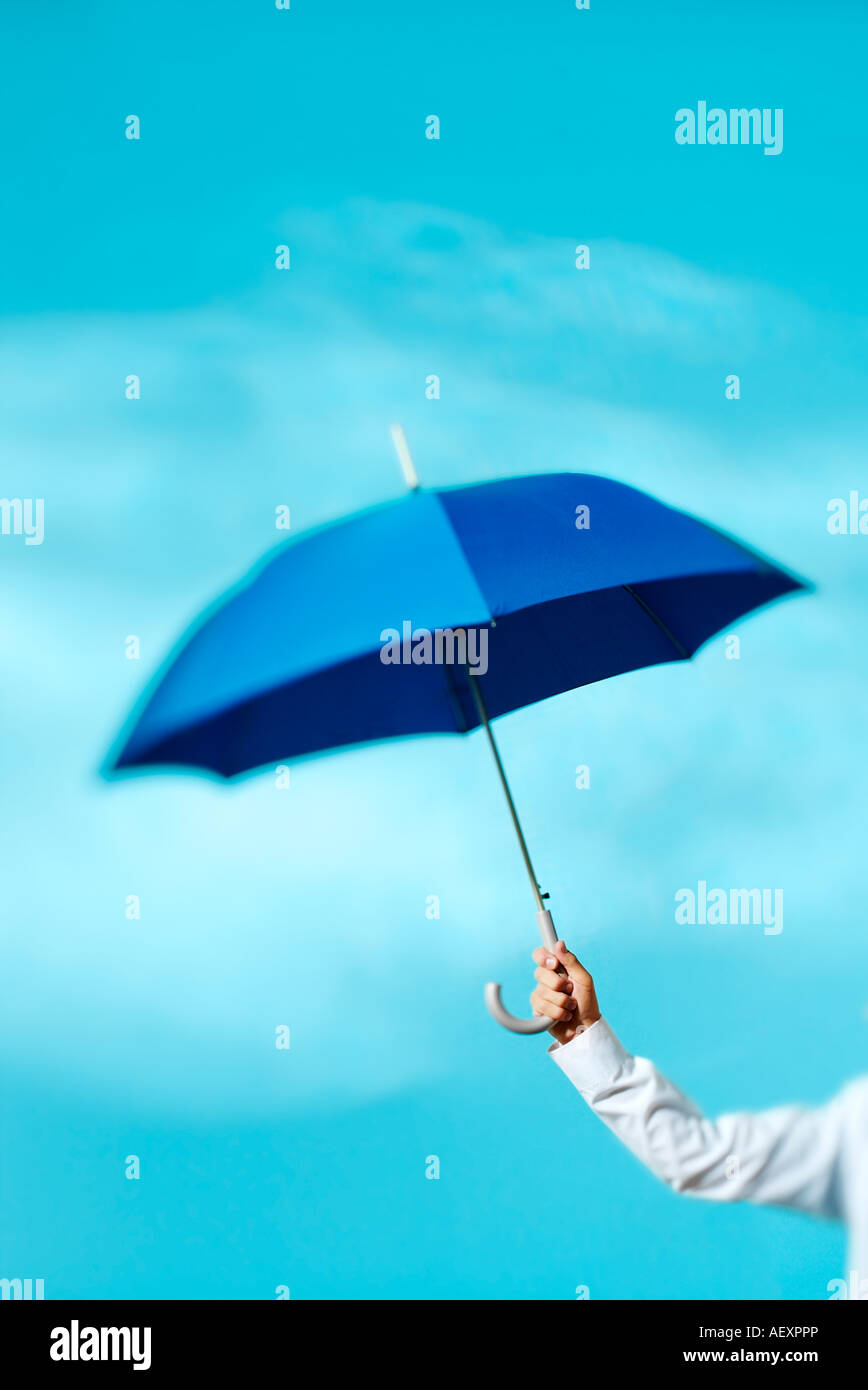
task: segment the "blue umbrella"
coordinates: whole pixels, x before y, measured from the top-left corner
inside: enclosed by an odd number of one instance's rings
[[[807,586],[733,539],[632,487],[591,474],[551,473],[444,489],[420,489],[410,471],[411,492],[397,501],[356,514],[285,543],[206,616],[169,659],[111,761],[112,769],[195,767],[229,778],[258,767],[374,740],[429,733],[465,733],[482,726],[491,747],[534,896],[542,942],[552,946],[557,937],[530,858],[489,720],[561,692],[638,668],[690,658],[707,639],[752,609]],[[488,984],[485,997],[494,1018],[515,1032],[538,1033],[551,1026],[549,1019],[519,1020],[504,1009],[497,984]]]

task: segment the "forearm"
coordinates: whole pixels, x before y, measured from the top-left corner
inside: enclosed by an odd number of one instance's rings
[[[710,1120],[645,1058],[633,1056],[621,1044],[603,1018],[565,1046],[552,1048],[552,1056],[594,1111],[643,1164],[675,1190],[718,1201],[749,1201],[790,1205],[817,1212],[837,1214],[834,1179],[840,1132],[833,1105],[817,1112],[789,1106],[759,1114],[738,1113]]]
[[[555,1061],[578,1089],[590,1107],[645,1166],[677,1191],[715,1187],[725,1175],[726,1145],[690,1100],[667,1081],[647,1059],[629,1054],[603,1018],[568,1045],[551,1050]]]

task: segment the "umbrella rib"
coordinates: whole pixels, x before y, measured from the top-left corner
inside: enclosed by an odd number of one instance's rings
[[[621,587],[629,593],[677,650],[682,659],[690,660],[690,653],[663,621],[635,590],[632,586],[626,584]]]

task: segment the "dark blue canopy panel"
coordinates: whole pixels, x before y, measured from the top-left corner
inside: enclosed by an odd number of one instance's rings
[[[468,731],[480,722],[463,665],[415,660],[409,643],[398,665],[381,659],[388,635],[472,628],[487,645],[485,671],[480,664],[478,680],[491,716],[630,670],[689,657],[710,636],[770,600],[804,587],[801,582],[712,528],[632,488],[592,475],[550,473],[440,491],[419,490],[392,504],[356,515],[287,543],[199,625],[161,673],[113,765],[117,768],[170,765],[200,766],[228,777],[259,766],[355,743],[423,733]]]

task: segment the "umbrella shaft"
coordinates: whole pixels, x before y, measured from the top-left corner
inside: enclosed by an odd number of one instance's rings
[[[467,674],[479,717],[486,733],[507,803],[533,893],[538,913],[545,911],[543,900],[537,880],[498,748],[493,735],[484,701],[477,680],[467,667]]]

